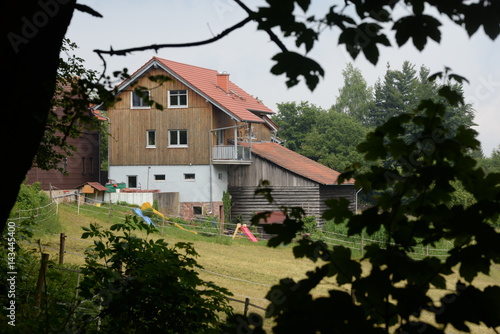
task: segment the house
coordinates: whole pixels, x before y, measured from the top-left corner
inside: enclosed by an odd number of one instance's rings
[[[31,184],[39,181],[43,190],[70,190],[75,189],[82,184],[88,182],[104,182],[107,180],[101,180],[101,171],[100,166],[101,162],[100,149],[100,131],[84,130],[81,136],[77,138],[66,137],[67,144],[74,146],[76,150],[73,155],[65,157],[61,162],[61,170],[43,170],[35,166],[29,170],[26,176],[26,183]],[[89,115],[94,117],[96,121],[103,121],[107,120],[99,111],[88,108]],[[58,117],[62,117],[64,113],[62,108],[58,108],[54,111]]]
[[[240,214],[247,218],[254,212],[267,209],[265,203],[249,200],[260,177],[267,178],[285,196],[302,198],[296,203],[308,205],[312,214],[318,214],[321,209],[319,201],[330,193],[353,196],[355,187],[333,185],[338,173],[281,146],[276,135],[279,127],[268,117],[275,112],[232,82],[227,73],[154,57],[118,86],[119,102],[107,112],[110,121],[109,162],[109,178],[114,183],[125,182],[128,189],[158,190],[162,193],[177,194],[178,207],[174,211],[184,218],[192,218],[199,215],[223,216],[222,192],[229,190],[233,198],[233,216]],[[171,79],[160,84],[149,79],[150,76],[165,76]],[[163,110],[148,105],[145,96],[162,105]],[[299,159],[304,170],[295,169],[293,159]],[[314,178],[313,173],[318,173],[322,177]],[[141,87],[142,93],[136,91],[135,87]],[[172,207],[163,209],[172,213]],[[305,198],[314,193],[314,198]]]

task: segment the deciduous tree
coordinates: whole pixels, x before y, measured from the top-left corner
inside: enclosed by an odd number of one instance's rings
[[[352,63],[348,63],[346,67],[342,72],[344,81],[343,85],[340,89],[335,103],[330,109],[347,114],[353,117],[362,124],[366,124],[369,112],[373,108],[374,98],[372,88],[367,83],[359,69],[354,67]]]

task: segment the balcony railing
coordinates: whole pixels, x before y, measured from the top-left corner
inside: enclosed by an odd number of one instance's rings
[[[230,163],[235,162],[251,162],[251,152],[248,147],[229,145],[219,145],[217,146],[213,146],[212,159],[215,161]]]

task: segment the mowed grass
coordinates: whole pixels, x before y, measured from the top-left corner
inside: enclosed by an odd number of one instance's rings
[[[178,242],[192,242],[199,255],[198,262],[203,268],[199,273],[201,278],[226,288],[235,295],[231,298],[242,300],[248,297],[251,303],[265,309],[270,302],[264,299],[271,286],[278,283],[280,279],[287,277],[297,281],[305,277],[307,271],[312,270],[318,265],[306,259],[295,259],[292,252],[292,246],[273,248],[266,247],[264,242],[253,243],[243,237],[232,239],[227,236],[203,236],[199,234],[194,234],[171,225],[159,229],[159,233],[149,237],[162,238],[172,245]],[[127,215],[134,215],[129,207],[113,206],[111,211],[108,207],[97,207],[89,205],[80,206],[79,214],[76,205],[59,205],[59,215],[60,231],[66,234],[66,244],[65,263],[79,265],[84,263],[84,250],[91,245],[92,240],[81,240],[82,227],[95,223],[107,228],[116,223],[123,222]],[[58,259],[59,239],[59,233],[50,234],[36,233],[33,240],[38,240],[44,252],[51,254],[51,258],[56,264]],[[490,275],[481,275],[473,282],[477,287],[482,288],[489,285],[498,285],[500,281],[500,266],[492,266]],[[333,278],[323,281],[314,291],[314,295],[327,295],[329,289],[349,290],[348,286],[338,287]],[[437,300],[450,291],[431,290],[431,297]],[[471,327],[473,333],[494,333],[485,328],[475,325]],[[448,288],[453,289],[459,275],[451,275],[448,281]],[[232,300],[231,304],[236,312],[243,312],[243,304]],[[251,306],[249,311],[259,314],[264,317],[265,311]],[[371,266],[367,263],[362,263],[363,271],[369,271]],[[137,236],[146,237],[144,233],[138,231]],[[273,324],[269,321],[265,327],[269,329]],[[431,321],[430,314],[426,320]],[[460,333],[453,329],[452,333]]]

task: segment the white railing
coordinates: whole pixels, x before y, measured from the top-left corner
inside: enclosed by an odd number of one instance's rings
[[[250,148],[245,147],[241,146],[227,145],[219,145],[213,147],[213,152],[212,156],[213,160],[240,160],[247,161],[251,160]]]

